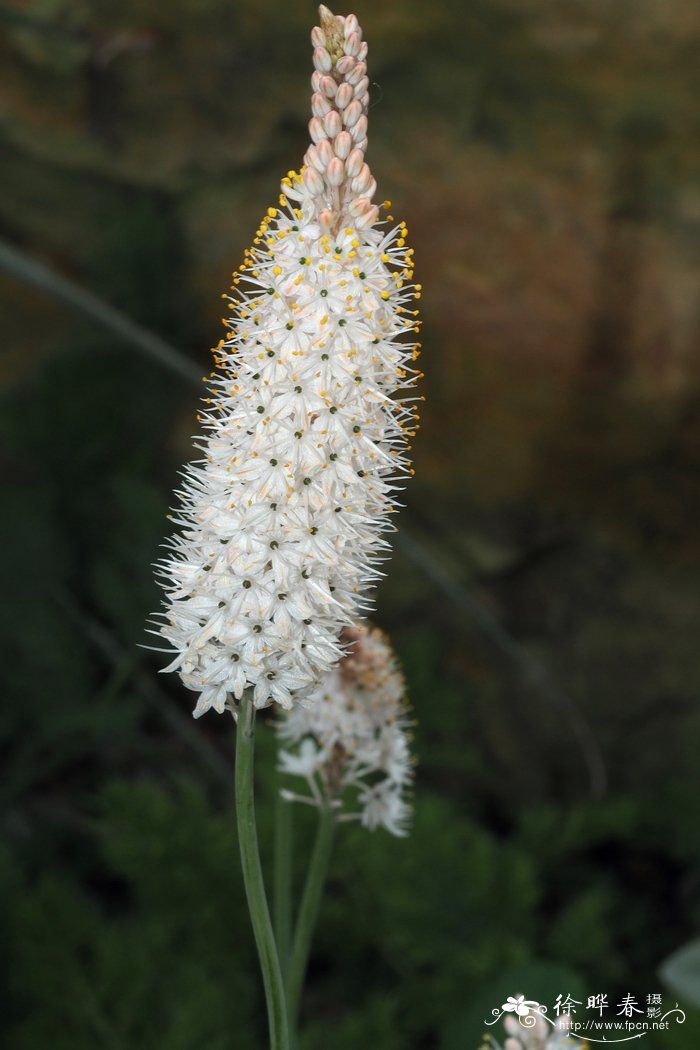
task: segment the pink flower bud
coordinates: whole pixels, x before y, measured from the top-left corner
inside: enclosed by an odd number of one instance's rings
[[[356,15],[352,14],[345,17],[344,33],[346,38],[351,34],[355,33],[359,33],[359,24]]]
[[[337,86],[335,80],[331,76],[319,74],[320,79],[315,89],[320,91],[329,98],[333,98],[336,94]]]
[[[372,177],[369,167],[366,163],[364,163],[359,173],[352,181],[352,189],[355,193],[364,194],[367,187],[368,187]]]
[[[347,128],[351,128],[354,126],[362,115],[362,108],[361,104],[358,100],[354,99],[346,108],[343,114],[343,122]]]
[[[353,88],[347,83],[342,83],[338,88],[335,100],[336,107],[341,110],[346,107],[353,97]]]
[[[333,158],[335,154],[333,148],[328,140],[324,138],[316,147],[318,155],[323,165],[323,172],[325,169]]]
[[[312,96],[311,102],[312,112],[316,117],[324,117],[332,108],[330,103],[326,96],[319,92],[315,92]]]
[[[361,45],[358,57],[363,61],[366,59],[368,51],[368,45],[365,41]]]
[[[345,166],[348,177],[354,177],[359,173],[364,162],[364,153],[359,149],[355,148],[350,153],[347,158]]]
[[[370,203],[365,197],[360,197],[350,202],[348,209],[353,216],[358,219],[366,214],[371,207]]]
[[[308,191],[315,195],[319,195],[323,193],[325,187],[324,182],[320,174],[313,167],[307,167],[302,174],[303,182]]]
[[[321,46],[315,48],[313,55],[313,62],[316,70],[319,70],[324,73],[330,72],[332,68],[332,63],[330,55],[325,47],[319,47]]]
[[[328,183],[332,186],[337,187],[341,185],[344,180],[344,166],[342,160],[336,157],[333,157],[328,166],[326,176]]]
[[[311,76],[311,83],[312,89],[315,93],[320,90],[320,84],[323,74],[319,71],[315,69]]]
[[[324,209],[320,211],[318,218],[320,225],[324,228],[328,229],[332,226],[333,218],[332,212],[328,209]]]
[[[324,128],[329,138],[334,138],[342,129],[342,123],[339,113],[335,110],[331,110],[323,119]]]
[[[366,137],[368,121],[366,115],[362,114],[352,128],[351,132],[353,139],[357,142]],[[356,103],[359,105],[355,99],[351,106]]]
[[[366,73],[366,64],[362,62],[357,62],[351,70],[345,76],[346,82],[354,86],[358,83]]]
[[[343,77],[346,77],[356,64],[355,60],[352,56],[346,55],[341,57],[336,64],[336,70],[339,75]]]
[[[353,144],[351,135],[346,131],[341,131],[336,137],[333,143],[333,149],[336,156],[342,160],[345,160],[349,154]]]
[[[365,214],[356,219],[356,225],[358,229],[363,229],[372,225],[378,220],[379,210],[377,206],[371,206]]]
[[[313,142],[316,143],[326,138],[325,130],[322,121],[317,117],[312,117],[308,126],[310,136]]]
[[[320,27],[314,27],[311,32],[311,42],[314,47],[326,47],[326,40],[324,32]]]
[[[354,88],[354,97],[359,99],[366,93],[368,92],[369,84],[368,77],[364,76],[358,83]]]
[[[326,165],[319,155],[318,147],[312,145],[306,152],[304,160],[306,165],[315,168],[321,175],[325,174]],[[326,140],[321,140],[325,142]]]
[[[345,40],[344,49],[346,54],[354,56],[359,55],[361,44],[360,38],[357,32],[352,32]]]

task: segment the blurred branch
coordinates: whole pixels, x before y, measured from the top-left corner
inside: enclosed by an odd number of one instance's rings
[[[602,798],[607,788],[607,775],[601,751],[591,728],[571,696],[554,681],[546,668],[523,648],[470,592],[451,576],[420,542],[401,531],[397,536],[396,545],[454,604],[468,614],[481,630],[511,662],[528,685],[534,689],[552,706],[561,710],[579,746],[587,770],[592,798]]]
[[[396,543],[421,572],[459,608],[468,615],[510,661],[530,687],[537,691],[551,706],[561,710],[579,747],[588,773],[591,795],[598,799],[605,794],[607,777],[600,748],[590,726],[569,694],[554,682],[546,668],[530,656],[474,596],[453,578],[419,541],[401,532]],[[84,289],[53,272],[42,264],[0,240],[0,268],[28,284],[63,302],[119,336],[134,348],[199,386],[201,373],[181,352]],[[136,675],[140,692],[152,701],[172,728],[196,750],[216,774],[230,780],[229,767],[145,674]],[[119,664],[123,655],[117,642],[102,626],[74,609],[74,615],[80,615],[87,634],[111,661]]]
[[[155,684],[151,675],[146,673],[139,667],[136,655],[131,657],[109,630],[78,607],[70,596],[63,594],[58,598],[61,605],[81,627],[88,639],[109,663],[117,670],[122,670],[126,662],[130,662],[133,668],[133,683],[138,693],[154,707],[172,731],[183,740],[217,779],[231,788],[233,781],[233,768],[220,755],[214,746],[201,734],[192,721],[173,704],[171,698]]]
[[[77,284],[60,275],[42,263],[3,240],[0,240],[0,269],[26,284],[63,303],[75,311],[89,318],[147,356],[189,380],[199,382],[202,372],[183,354],[150,331],[134,322],[124,314]]]

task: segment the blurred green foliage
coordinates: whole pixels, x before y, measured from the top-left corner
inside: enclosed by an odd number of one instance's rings
[[[422,5],[389,1],[357,8],[372,47],[372,163],[381,185],[408,217],[425,288],[427,407],[402,525],[428,554],[422,562],[399,545],[379,597],[380,616],[402,656],[416,717],[415,827],[404,843],[347,826],[339,837],[304,999],[302,1050],[472,1050],[500,997],[661,991],[657,967],[700,926],[698,556],[700,383],[697,357],[700,203],[698,12],[690,2],[529,0]],[[179,466],[190,457],[196,393],[126,345],[2,275],[2,608],[2,805],[0,1001],[5,1042],[13,1050],[191,1050],[264,1046],[264,1008],[237,864],[232,808],[233,727],[226,718],[191,723],[190,698],[145,650],[145,622],[160,600],[151,576]],[[305,141],[307,31],[313,11],[300,3],[47,3],[0,8],[1,53],[10,111],[3,123],[0,233],[182,349],[205,372],[226,282],[283,172],[300,161]],[[269,869],[272,733],[259,732],[262,839]],[[696,1017],[645,1046],[683,1050],[700,1042]],[[298,815],[296,883],[313,833],[309,814]],[[591,799],[588,747],[603,764],[607,790]],[[435,582],[434,558],[453,588]]]

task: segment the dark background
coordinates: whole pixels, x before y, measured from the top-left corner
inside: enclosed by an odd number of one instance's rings
[[[657,975],[660,962],[697,932],[700,848],[698,754],[700,429],[700,8],[690,0],[380,0],[355,7],[370,45],[370,161],[380,189],[408,224],[423,292],[425,408],[393,561],[378,594],[377,622],[390,631],[404,664],[416,720],[415,828],[407,841],[344,827],[324,903],[305,1000],[302,1050],[476,1050],[490,1010],[518,991],[552,1004],[557,995],[663,993],[666,1006],[676,997]],[[232,815],[233,723],[225,717],[190,720],[192,697],[143,649],[145,621],[161,600],[152,575],[178,470],[190,457],[198,386],[146,354],[133,332],[121,336],[96,319],[105,303],[173,345],[203,375],[220,332],[220,299],[285,171],[300,164],[305,147],[313,4],[262,0],[6,3],[0,4],[0,232],[2,236],[2,462],[3,822],[0,1041],[14,1050],[248,1050],[265,1044],[264,1007],[238,869]],[[274,741],[267,728],[259,732],[262,833],[268,861]],[[696,1014],[683,1027],[645,1045],[679,1050],[700,1045]],[[299,877],[312,828],[298,815]],[[80,288],[99,298],[75,309]]]

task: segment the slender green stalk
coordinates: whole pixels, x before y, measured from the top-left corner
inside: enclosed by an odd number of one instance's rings
[[[181,352],[168,344],[162,339],[101,299],[5,241],[0,239],[0,271],[5,271],[22,281],[88,317],[159,363],[186,378],[201,383],[201,370]]]
[[[292,804],[283,798],[278,789],[275,806],[274,872],[274,894],[273,915],[275,936],[282,973],[286,976],[291,951],[292,909],[291,901],[292,895],[292,842],[293,836],[292,815]]]
[[[292,952],[287,973],[287,999],[290,1027],[295,1031],[298,1015],[302,988],[305,976],[313,933],[316,923],[332,850],[335,824],[335,812],[330,806],[324,805],[320,810],[316,839],[307,875],[295,930]]]
[[[267,1007],[271,1050],[290,1050],[284,986],[267,903],[259,854],[254,804],[254,746],[255,710],[251,690],[246,690],[240,704],[237,731],[235,781],[237,825],[244,883],[263,978]]]

